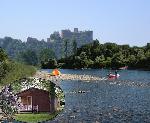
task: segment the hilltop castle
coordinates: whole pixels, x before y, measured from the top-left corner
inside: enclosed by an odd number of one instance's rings
[[[79,47],[85,44],[90,43],[93,41],[93,31],[78,31],[78,28],[74,28],[74,31],[73,32],[68,29],[64,30],[61,30],[61,33],[57,32],[55,32],[49,36],[51,37],[49,38],[47,38],[47,42],[53,42],[60,41],[64,39],[75,40],[77,44],[78,48]]]
[[[67,56],[69,56],[73,54],[74,53],[73,50],[73,42],[77,42],[76,43],[77,48],[81,47],[83,45],[88,44],[93,42],[93,31],[78,31],[78,28],[74,28],[74,31],[73,32],[68,29],[65,30],[61,30],[61,32],[56,31],[52,34],[51,34],[49,38],[47,38],[47,42],[51,44],[52,48],[55,52],[57,58],[65,57],[64,56],[65,47],[67,47]],[[65,46],[65,42],[67,39],[67,46]]]

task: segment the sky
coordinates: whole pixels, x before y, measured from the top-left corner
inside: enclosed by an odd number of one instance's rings
[[[0,0],[0,38],[7,36],[17,39],[20,39],[25,42],[28,36],[36,38],[40,40],[42,39],[46,39],[55,31],[59,31],[63,29],[69,29],[73,31],[73,28],[79,28],[79,30],[93,30],[94,34],[94,39],[98,39],[102,43],[109,42],[113,42],[119,44],[128,44],[132,46],[142,46],[146,45],[146,43],[150,42],[150,0]]]

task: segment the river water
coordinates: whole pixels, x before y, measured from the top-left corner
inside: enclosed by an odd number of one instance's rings
[[[92,81],[88,82],[84,81],[61,81],[60,87],[61,87],[65,94],[65,107],[63,111],[52,121],[49,122],[56,123],[111,123],[150,123],[150,72],[148,71],[126,70],[121,70],[123,71],[119,71],[120,77],[119,79],[115,80]],[[83,74],[96,76],[101,77],[105,77],[109,71],[107,70],[90,69],[84,70],[67,70],[62,69],[61,72],[67,74],[65,73],[74,74]],[[86,93],[79,93],[79,91],[83,91]],[[45,70],[48,71],[52,71],[50,70]]]

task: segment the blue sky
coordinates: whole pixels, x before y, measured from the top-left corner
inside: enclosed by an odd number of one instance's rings
[[[59,31],[62,29],[69,29],[73,30],[74,27],[78,27],[80,31],[81,30],[94,30],[94,39],[98,39],[101,43],[108,42],[114,42],[118,44],[130,44],[131,46],[135,45],[142,46],[146,45],[147,42],[150,42],[150,0],[0,0],[0,37],[9,36],[26,41],[27,36],[35,37],[40,40],[48,38],[51,33],[55,31]]]

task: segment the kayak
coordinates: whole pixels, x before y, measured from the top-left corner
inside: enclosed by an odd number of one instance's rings
[[[111,74],[107,77],[112,78],[117,78],[121,76],[119,74],[115,75],[116,74]]]

